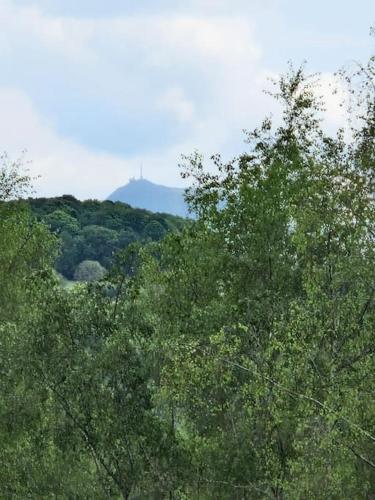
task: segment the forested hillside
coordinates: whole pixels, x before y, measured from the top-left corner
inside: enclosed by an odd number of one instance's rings
[[[275,126],[267,117],[256,130],[246,134],[246,151],[227,163],[217,154],[209,167],[198,153],[186,159],[184,174],[191,182],[188,201],[198,220],[186,225],[179,219],[133,210],[124,205],[91,201],[81,203],[71,198],[0,204],[0,440],[0,497],[6,499],[229,499],[370,499],[375,497],[375,176],[375,56],[365,64],[340,72],[340,82],[348,91],[350,102],[345,128],[329,136],[321,123],[323,104],[312,78],[292,67],[276,81],[274,95],[283,107],[282,123]],[[104,280],[67,289],[61,287],[53,270],[59,240],[48,228],[65,236],[66,252],[74,248],[75,237],[94,254],[81,254],[62,270],[68,274],[82,258],[94,257],[109,266],[108,240],[121,238],[124,244],[138,237],[149,243],[120,253]],[[0,199],[5,201],[25,196],[30,180],[18,166],[5,159],[0,170]]]
[[[185,223],[184,219],[167,214],[158,214],[140,209],[136,209],[124,203],[107,201],[102,202],[95,200],[80,201],[69,195],[56,198],[46,198],[28,199],[27,204],[37,219],[44,222],[61,240],[61,250],[56,262],[56,270],[68,279],[73,279],[79,265],[86,260],[99,262],[103,268],[109,269],[113,263],[114,254],[118,251],[126,248],[129,244],[137,242],[144,243],[151,241],[160,241],[167,233],[181,230]]]

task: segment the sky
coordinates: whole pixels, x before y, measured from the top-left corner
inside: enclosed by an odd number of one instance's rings
[[[35,180],[35,194],[41,196],[72,194],[81,199],[92,198],[103,199],[133,176],[137,177],[143,164],[143,176],[154,182],[172,186],[185,186],[180,174],[181,155],[199,151],[207,157],[219,151],[227,159],[246,150],[243,130],[255,128],[264,116],[278,111],[272,99],[262,92],[271,86],[268,80],[286,70],[288,59],[297,65],[307,60],[307,72],[321,72],[328,102],[327,124],[333,127],[340,122],[341,112],[337,96],[328,95],[328,85],[337,69],[356,60],[366,60],[375,47],[369,35],[370,26],[375,24],[374,0],[317,0],[310,2],[291,0],[78,0],[0,0],[0,148],[14,160],[22,156]]]

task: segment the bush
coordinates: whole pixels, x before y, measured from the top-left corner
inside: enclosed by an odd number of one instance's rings
[[[75,271],[74,275],[74,279],[77,281],[91,282],[98,281],[104,277],[106,270],[98,261],[89,260],[85,260],[78,265]]]

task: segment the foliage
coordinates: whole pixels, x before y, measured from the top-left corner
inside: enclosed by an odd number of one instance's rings
[[[275,96],[284,104],[284,123],[275,131],[267,118],[260,128],[247,135],[249,152],[228,163],[223,163],[219,155],[212,157],[218,173],[208,173],[199,154],[188,158],[185,171],[195,182],[187,197],[200,219],[194,229],[168,238],[160,247],[158,259],[149,261],[144,270],[143,286],[147,289],[148,305],[154,313],[156,334],[163,357],[160,378],[160,392],[166,405],[173,406],[181,438],[189,436],[188,448],[193,467],[188,497],[253,498],[340,498],[363,498],[374,494],[375,488],[375,406],[371,388],[374,382],[373,332],[375,317],[373,284],[375,279],[373,178],[374,152],[374,87],[367,83],[372,74],[368,69],[355,76],[362,78],[359,94],[361,115],[356,123],[350,122],[350,135],[341,129],[335,137],[327,137],[318,118],[323,109],[311,79],[305,76],[303,70],[290,68],[289,74],[279,79]]]
[[[154,219],[146,211],[136,212],[123,205],[79,202],[70,196],[55,200],[29,200],[29,204],[56,231],[66,235],[72,255],[78,255],[82,239],[92,260],[95,244],[100,258],[114,264],[104,280],[63,289],[51,267],[57,239],[19,203],[0,204],[1,273],[0,294],[1,443],[0,496],[6,498],[112,498],[239,499],[372,498],[375,494],[375,445],[374,356],[375,296],[374,115],[373,58],[353,75],[342,72],[352,103],[348,129],[328,137],[319,119],[324,109],[312,81],[301,68],[280,77],[274,95],[284,106],[283,124],[275,128],[269,118],[247,136],[248,152],[225,164],[217,154],[212,158],[216,169],[206,169],[198,153],[186,159],[185,174],[194,181],[187,199],[199,218],[179,231],[164,233],[176,219]],[[113,260],[107,248],[121,234],[125,244]],[[14,177],[4,176],[17,193],[17,170]],[[123,211],[128,211],[128,223],[123,225]]]
[[[23,158],[13,161],[9,158],[7,154],[4,153],[0,155],[0,201],[6,201],[12,199],[16,199],[20,198],[28,192],[30,186],[31,178],[25,170],[22,162]]]
[[[61,253],[56,262],[56,270],[68,279],[73,279],[76,267],[84,260],[96,260],[107,269],[113,264],[113,255],[118,251],[137,241],[144,242],[151,240],[159,240],[169,231],[180,231],[186,223],[184,219],[167,214],[154,214],[145,210],[136,209],[120,202],[88,200],[82,202],[69,195],[65,195],[59,198],[28,198],[27,205],[39,220],[45,222],[54,233],[58,235],[61,241]]]
[[[77,266],[74,276],[75,281],[92,282],[101,280],[104,276],[106,271],[97,261],[85,260]]]

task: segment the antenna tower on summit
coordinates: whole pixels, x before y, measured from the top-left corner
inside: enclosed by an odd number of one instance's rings
[[[143,180],[143,163],[141,163],[140,168],[140,180]]]

